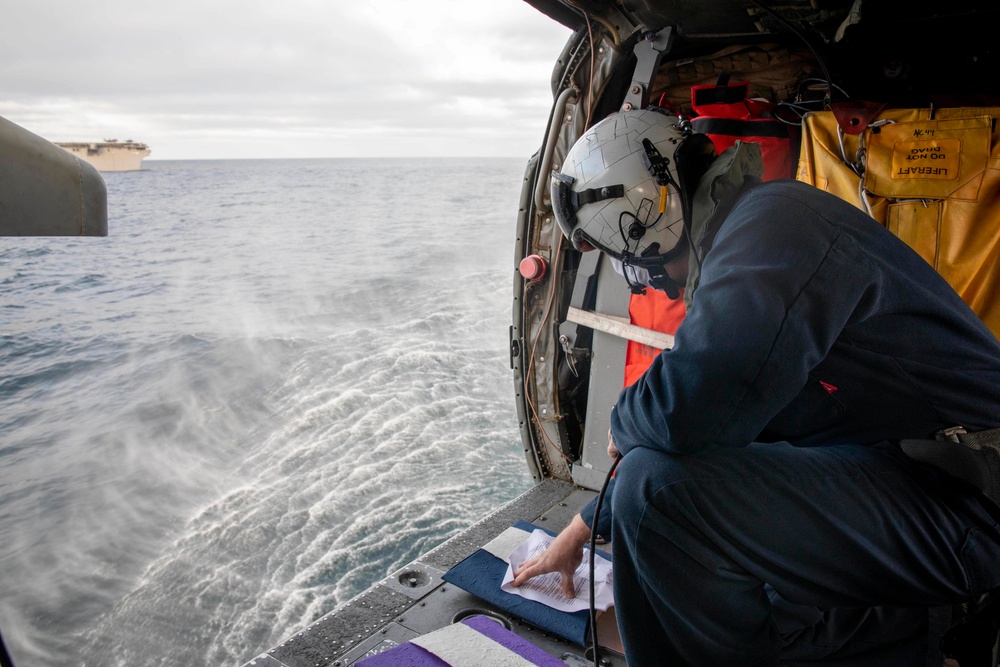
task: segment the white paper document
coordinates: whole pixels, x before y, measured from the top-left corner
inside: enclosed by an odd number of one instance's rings
[[[572,612],[589,609],[589,549],[585,547],[583,560],[574,574],[574,588],[578,597],[571,599],[567,598],[562,594],[561,577],[560,573],[551,573],[535,577],[518,587],[510,586],[514,578],[513,570],[526,561],[545,550],[554,538],[539,529],[531,533],[530,537],[510,554],[507,572],[500,588],[506,592],[539,602],[561,611]],[[610,562],[599,556],[595,560],[595,608],[603,612],[613,605],[612,567]]]

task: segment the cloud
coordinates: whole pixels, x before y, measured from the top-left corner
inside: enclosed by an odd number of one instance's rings
[[[155,158],[438,155],[528,155],[538,147],[551,102],[549,74],[570,32],[519,0],[485,3],[453,0],[416,3],[411,0],[371,0],[361,3],[339,0],[177,1],[151,4],[122,0],[76,3],[65,0],[36,0],[10,7],[0,33],[0,114],[52,140],[130,138],[151,143]]]

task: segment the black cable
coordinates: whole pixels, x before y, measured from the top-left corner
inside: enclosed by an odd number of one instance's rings
[[[756,0],[749,0],[752,4],[769,15],[780,23],[798,37],[812,53],[822,71],[828,86],[828,102],[832,100],[834,89],[832,78],[825,62],[811,43],[794,25],[771,9]]]
[[[619,452],[608,472],[597,499],[591,531],[589,561],[589,573],[590,615],[593,661],[594,667],[599,667],[598,646],[599,646],[597,628],[595,598],[595,572],[596,564],[595,560],[596,548],[597,528],[599,524],[601,510],[605,494],[615,471],[623,456]]]
[[[635,215],[628,211],[622,211],[619,216],[618,222],[619,230],[623,244],[623,251],[621,252],[622,274],[632,294],[646,294],[642,286],[632,280],[628,274],[628,270],[632,265],[630,259],[635,256],[629,249],[630,239],[630,235],[626,233],[622,221],[625,216],[629,216],[633,219],[632,225],[639,224],[638,219]],[[638,239],[636,241],[638,247]]]
[[[637,255],[629,249],[631,240],[635,240],[637,251],[639,241],[648,229],[655,226],[663,216],[661,212],[651,223],[645,224],[641,222],[636,214],[626,210],[619,214],[618,225],[624,248],[620,254],[622,265],[622,274],[632,294],[645,294],[645,287],[639,283],[632,260]],[[624,229],[623,220],[626,216],[632,219],[628,232]],[[652,200],[643,198],[642,202],[649,202],[652,208]],[[629,276],[628,271],[631,267],[633,271],[633,277]],[[638,231],[633,237],[633,229]]]

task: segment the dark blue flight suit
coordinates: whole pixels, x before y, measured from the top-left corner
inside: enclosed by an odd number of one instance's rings
[[[928,608],[953,604],[1000,585],[1000,530],[975,494],[898,451],[899,439],[932,437],[936,431],[959,424],[971,431],[1000,427],[1000,343],[926,262],[871,218],[833,196],[790,180],[759,185],[743,195],[716,233],[673,350],[665,351],[638,382],[623,390],[612,416],[612,435],[623,456],[612,501],[616,609],[629,666],[759,666],[821,659],[851,665],[925,665]]]

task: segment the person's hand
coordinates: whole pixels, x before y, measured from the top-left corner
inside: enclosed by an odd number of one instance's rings
[[[618,457],[619,452],[613,440],[612,433],[609,428],[608,435],[608,445],[607,452],[610,458],[614,459]]]
[[[513,586],[518,587],[533,577],[557,571],[561,576],[562,589],[564,596],[570,599],[575,598],[574,573],[583,560],[583,545],[590,539],[590,530],[578,513],[571,522],[553,541],[546,550],[521,564],[514,572]]]

